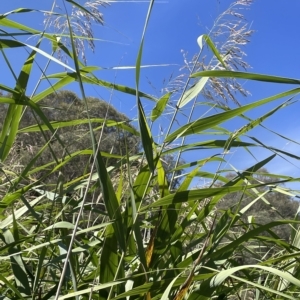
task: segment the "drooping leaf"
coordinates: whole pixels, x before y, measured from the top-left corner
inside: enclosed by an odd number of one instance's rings
[[[62,229],[70,229],[70,230],[74,229],[74,224],[71,223],[66,221],[60,221],[62,222],[58,222],[44,229],[44,231],[56,229],[60,228],[60,229],[64,228]]]
[[[150,118],[152,122],[154,121],[161,116],[162,112],[163,113],[168,102],[172,93],[170,92],[161,97],[156,104],[151,113],[151,117]]]
[[[197,42],[201,50],[203,47],[203,39],[208,46],[219,61],[226,70],[226,65],[221,55],[214,44],[210,37],[207,35],[205,34],[198,37]]]
[[[169,143],[181,137],[187,136],[193,134],[206,130],[222,123],[237,116],[250,110],[268,103],[281,98],[298,93],[300,92],[300,87],[292,90],[275,95],[247,105],[224,112],[212,115],[208,117],[197,119],[197,120],[183,126],[176,130],[172,133],[166,137],[165,142]]]
[[[179,99],[178,103],[178,107],[181,108],[187,104],[193,99],[199,95],[205,86],[207,82],[209,79],[209,77],[204,77],[202,78],[188,89],[183,95],[181,99]]]

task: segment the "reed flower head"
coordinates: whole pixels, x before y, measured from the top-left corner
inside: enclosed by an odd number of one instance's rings
[[[69,33],[70,29],[71,29],[75,38],[74,39],[75,48],[78,56],[80,56],[85,64],[87,61],[85,53],[86,51],[86,46],[94,52],[95,48],[94,37],[94,33],[92,28],[94,23],[104,25],[104,21],[103,14],[100,10],[100,8],[105,7],[109,5],[109,1],[101,0],[90,0],[79,6],[72,5],[70,14],[69,12],[69,17],[71,28],[69,26],[66,14],[46,13],[46,18],[44,19],[44,23],[46,28],[53,28],[54,32],[61,36],[61,41],[68,47],[70,47],[70,37]],[[58,51],[57,54],[59,59],[66,60],[66,58],[62,51]],[[62,11],[62,8],[56,4],[55,8],[59,11]]]
[[[251,67],[245,60],[246,54],[243,49],[250,41],[250,38],[253,33],[242,11],[251,5],[254,0],[239,0],[232,3],[216,20],[213,25],[211,30],[207,34],[212,40],[221,55],[223,60],[227,66],[227,70],[240,70],[245,71]],[[202,91],[202,95],[207,99],[221,105],[227,104],[230,100],[239,106],[239,103],[237,98],[239,94],[246,96],[250,94],[237,80],[230,78],[210,78],[206,85]],[[224,70],[224,68],[217,59],[205,46],[201,51],[201,55],[195,55],[189,60],[188,53],[181,49],[183,55],[184,65],[180,70],[186,70],[185,76],[181,75],[173,79],[169,83],[166,90],[171,91],[181,92],[183,87],[181,83],[185,81],[183,77],[187,78],[192,72],[196,72],[208,70]],[[192,80],[190,83],[195,84]]]

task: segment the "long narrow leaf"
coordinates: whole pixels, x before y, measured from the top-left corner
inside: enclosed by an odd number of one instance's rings
[[[300,88],[296,88],[276,95],[271,97],[266,98],[256,102],[234,109],[204,118],[199,119],[193,122],[183,126],[176,130],[172,133],[166,137],[165,142],[169,143],[176,139],[203,131],[212,127],[220,124],[232,118],[248,111],[252,109],[263,105],[278,99],[284,97],[295,94],[300,92]]]
[[[291,84],[295,84],[299,85],[300,84],[300,80],[296,79],[281,77],[254,73],[240,72],[235,71],[219,70],[213,70],[209,71],[203,71],[195,73],[191,75],[192,78],[201,77],[208,77],[229,78],[238,78],[247,80],[251,80],[268,82],[272,83]]]

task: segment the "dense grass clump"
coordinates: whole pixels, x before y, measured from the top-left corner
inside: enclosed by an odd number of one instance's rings
[[[240,0],[231,5],[217,20],[211,34],[198,37],[200,53],[184,65],[187,72],[170,84],[159,98],[140,90],[140,76],[145,35],[154,1],[150,2],[135,67],[135,88],[97,78],[94,72],[97,68],[85,66],[85,40],[94,50],[92,25],[93,21],[103,24],[103,17],[99,10],[107,1],[86,2],[85,6],[73,1],[62,2],[73,6],[69,14],[47,12],[46,28],[31,28],[10,18],[15,13],[29,14],[32,9],[17,9],[1,16],[0,23],[3,32],[0,43],[3,60],[15,79],[10,86],[0,83],[1,122],[0,145],[1,176],[0,187],[0,299],[7,299],[272,299],[298,299],[300,290],[299,240],[298,191],[291,190],[288,184],[300,180],[291,176],[267,172],[268,165],[279,155],[289,159],[300,159],[296,154],[275,148],[248,134],[285,107],[294,104],[291,98],[299,93],[300,80],[246,72],[249,65],[243,61],[243,46],[252,33],[236,11],[237,7],[250,5],[252,1]],[[137,127],[130,119],[103,100],[87,96],[86,88],[88,84],[98,89],[105,89],[136,98]],[[239,103],[237,94],[247,94],[240,83],[239,79],[294,85],[292,89],[246,104]],[[269,151],[268,155],[242,171],[235,169],[234,161],[227,161],[227,154],[233,150],[243,150],[255,157],[255,149]],[[15,48],[26,49],[28,56],[16,74],[5,54]],[[165,115],[171,116],[166,131],[158,140],[153,133]],[[244,124],[233,132],[227,129],[226,121],[243,120]],[[58,69],[55,73],[39,66],[41,57]],[[258,108],[265,108],[257,118],[252,119],[246,115]],[[78,84],[80,96],[68,90],[70,83]],[[228,26],[235,28],[225,38],[219,31]],[[196,188],[195,181],[198,177],[207,179],[206,184]],[[33,91],[28,88],[32,76],[38,79]],[[152,103],[150,115],[145,114],[145,101]],[[25,43],[22,35],[39,37]],[[199,159],[188,159],[194,155],[185,155],[197,151]],[[195,114],[200,103],[205,114]],[[52,34],[49,23],[60,30]]]

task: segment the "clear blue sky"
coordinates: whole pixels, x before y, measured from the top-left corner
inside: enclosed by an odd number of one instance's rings
[[[145,40],[145,47],[142,64],[147,65],[169,64],[169,67],[155,67],[142,70],[141,81],[141,90],[159,96],[164,80],[168,80],[172,73],[174,77],[180,74],[179,68],[184,64],[181,49],[188,53],[189,58],[198,52],[197,38],[202,34],[209,32],[217,16],[227,8],[231,1],[213,0],[169,0],[155,2]],[[294,0],[256,0],[244,14],[254,33],[248,45],[243,49],[247,54],[246,60],[252,67],[251,72],[269,74],[300,79],[300,60],[299,56],[300,38],[298,21],[300,16],[300,0]],[[145,1],[117,1],[102,10],[104,14],[105,26],[97,25],[94,28],[95,37],[114,42],[96,42],[96,53],[87,53],[88,65],[95,65],[107,68],[119,66],[134,66],[149,2]],[[298,102],[283,110],[264,123],[268,127],[275,131],[299,142],[300,124],[300,106]],[[112,95],[95,87],[86,87],[87,94],[110,100],[114,106],[132,118],[136,117],[135,99],[116,92]],[[238,99],[243,103],[249,103],[291,88],[292,87],[248,82],[243,82],[245,88],[252,92],[250,97]],[[280,139],[274,135],[260,129],[248,135],[254,135],[261,139],[268,145],[292,152],[296,155],[300,155],[300,147]],[[134,87],[134,70],[103,70],[96,73],[97,77]],[[1,3],[0,14],[21,7],[25,7],[47,10],[51,8],[51,1],[33,1],[15,0]],[[300,163],[296,160],[292,161],[296,166],[277,158],[268,168],[273,172],[300,177]],[[242,152],[237,151],[226,158],[237,168],[247,168],[256,161]],[[13,16],[13,19],[38,29],[42,27],[43,16],[37,13],[32,13],[30,19],[27,14]],[[8,54],[17,72],[26,55],[17,50]],[[8,76],[6,67],[4,72],[0,71],[0,82],[9,86],[13,85],[12,77]],[[237,122],[228,124],[228,128],[232,130],[238,130],[242,123]],[[276,104],[249,115],[254,118],[262,114]],[[271,154],[260,151],[256,151],[257,159],[261,159]],[[193,153],[191,159],[199,159],[208,154]],[[152,103],[144,102],[146,112],[150,111]],[[160,121],[162,127],[167,126],[168,119]],[[30,39],[26,43],[35,44],[36,40]],[[32,87],[37,78],[32,77]],[[0,62],[0,69],[4,63],[1,57]],[[52,72],[59,71],[53,65]],[[72,89],[78,91],[76,86],[72,84]]]

